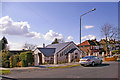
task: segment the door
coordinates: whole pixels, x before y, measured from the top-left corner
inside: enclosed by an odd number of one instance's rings
[[[34,65],[37,66],[38,66],[38,55],[36,53],[34,56],[34,62],[35,60]]]
[[[42,64],[42,55],[43,54],[39,53],[39,65]]]

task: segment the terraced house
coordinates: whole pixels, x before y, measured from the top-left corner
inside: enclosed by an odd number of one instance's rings
[[[34,52],[34,58],[35,64],[34,62],[35,66],[37,66],[41,64],[48,63],[52,63],[56,64],[61,63],[65,63],[74,61],[79,60],[80,56],[81,58],[83,54],[84,55],[82,51],[81,50],[81,54],[80,55],[80,50],[76,45],[74,42],[63,42],[65,43],[61,43],[46,45],[48,46],[43,45],[43,48],[36,48]]]

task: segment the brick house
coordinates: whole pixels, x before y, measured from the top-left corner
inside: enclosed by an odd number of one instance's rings
[[[85,41],[81,43],[81,50],[85,53],[87,54],[85,55],[95,55],[99,53],[100,46],[99,48],[100,45],[98,41],[95,40],[97,39],[93,40],[85,40]],[[78,48],[80,45],[79,43]]]
[[[119,50],[120,48],[120,41],[115,41],[115,39],[109,39],[111,40],[107,41],[108,46],[108,50],[111,50],[109,51],[114,50]],[[100,43],[100,47],[101,51],[103,48],[105,51],[105,47],[106,41],[105,39],[102,39],[98,42]]]

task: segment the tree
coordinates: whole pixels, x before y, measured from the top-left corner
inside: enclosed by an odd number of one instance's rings
[[[59,43],[57,38],[55,38],[55,40],[51,43],[53,44],[55,44]]]
[[[8,42],[6,38],[4,36],[1,41],[0,39],[0,42],[2,46],[2,50],[6,51]]]
[[[108,53],[108,40],[112,39],[115,38],[113,39],[117,38],[117,28],[112,26],[111,24],[108,23],[104,24],[102,27],[101,25],[101,29],[102,37],[103,35],[106,39],[105,40],[106,43],[105,44],[106,56]]]
[[[24,45],[24,49],[26,49],[32,51],[37,47],[37,45],[29,44],[30,43],[25,43]]]

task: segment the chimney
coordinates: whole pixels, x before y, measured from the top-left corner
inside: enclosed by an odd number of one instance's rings
[[[43,42],[43,48],[45,48],[45,44]]]

